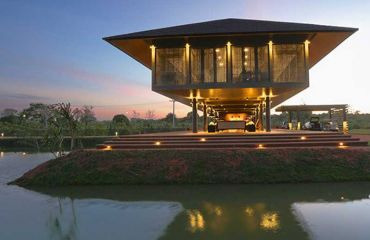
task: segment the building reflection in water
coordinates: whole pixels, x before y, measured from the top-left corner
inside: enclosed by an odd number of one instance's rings
[[[189,210],[187,211],[189,218],[190,231],[193,232],[199,231],[203,231],[205,228],[205,221],[203,216],[201,212],[200,211],[195,209],[196,210]]]

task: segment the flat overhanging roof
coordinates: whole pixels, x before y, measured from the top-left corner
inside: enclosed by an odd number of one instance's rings
[[[274,41],[281,41],[285,39],[304,39],[310,41],[310,55],[309,68],[313,66],[329,53],[348,37],[359,29],[353,28],[332,26],[311,24],[283,22],[242,19],[223,19],[221,20],[209,21],[144,31],[114,36],[103,38],[108,42],[149,68],[151,68],[151,64],[150,45],[154,44],[156,41],[163,40],[186,43],[195,39],[206,38],[219,38],[223,39],[234,38],[239,38],[245,36],[249,36],[263,40],[266,39]]]
[[[333,109],[345,109],[349,106],[346,104],[334,104],[330,105],[292,105],[280,106],[275,109],[276,112],[280,112],[299,111],[329,111]]]

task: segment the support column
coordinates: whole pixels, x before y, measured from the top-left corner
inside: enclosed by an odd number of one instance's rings
[[[297,116],[297,130],[301,130],[301,122],[300,115],[300,111],[298,111],[296,112]]]
[[[205,103],[204,102],[203,109],[203,128],[204,132],[207,132],[208,128],[207,115],[207,107]]]
[[[266,100],[266,132],[271,132],[271,113],[270,115],[271,107],[270,98],[271,97],[267,96],[265,102]]]
[[[292,130],[292,112],[290,111],[288,111],[288,129],[291,130]]]
[[[329,115],[329,120],[332,121],[332,110],[331,109],[328,111]]]
[[[198,132],[197,125],[197,103],[196,98],[193,98],[192,101],[192,129],[193,133],[197,133]]]
[[[343,132],[344,134],[348,134],[349,133],[349,129],[347,119],[347,110],[345,106],[343,109]]]
[[[259,124],[258,129],[261,131],[263,131],[264,128],[263,123],[263,103],[261,102],[259,106],[258,115],[258,120]]]

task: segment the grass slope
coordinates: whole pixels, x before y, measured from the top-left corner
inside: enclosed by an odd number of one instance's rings
[[[293,148],[289,149],[266,149],[258,150],[254,149],[232,150],[143,150],[121,151],[97,151],[81,150],[73,152],[66,156],[45,162],[11,183],[22,186],[41,185],[45,186],[64,185],[141,184],[178,184],[185,183],[189,184],[208,183],[268,183],[301,182],[346,181],[355,181],[370,180],[370,150],[365,148],[340,149],[336,148]]]

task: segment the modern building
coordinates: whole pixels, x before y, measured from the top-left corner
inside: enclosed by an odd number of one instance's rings
[[[270,110],[309,86],[309,70],[348,37],[359,29],[353,28],[295,23],[239,19],[225,19],[177,26],[125,34],[104,38],[108,42],[152,70],[152,90],[193,108],[193,132],[197,132],[197,110],[203,111],[205,129],[207,125],[207,114],[211,116],[217,116],[219,120],[228,121],[243,120],[247,117],[253,118],[259,130],[271,131]]]

